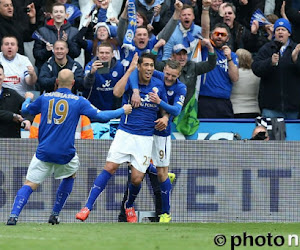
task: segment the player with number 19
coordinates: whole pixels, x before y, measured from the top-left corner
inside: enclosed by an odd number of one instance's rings
[[[20,213],[27,202],[31,194],[47,177],[53,173],[56,179],[63,179],[57,191],[56,200],[48,222],[52,224],[58,224],[59,220],[58,216],[72,190],[75,176],[80,164],[74,145],[75,139],[75,131],[80,115],[85,115],[92,119],[96,119],[103,122],[108,121],[113,118],[118,118],[123,114],[127,114],[131,113],[132,109],[131,105],[126,104],[122,108],[111,111],[101,111],[91,105],[89,101],[82,97],[72,94],[71,89],[75,82],[73,73],[68,69],[64,69],[59,72],[57,80],[58,90],[54,92],[42,94],[35,102],[29,103],[33,98],[33,94],[28,91],[25,95],[26,99],[22,106],[22,114],[30,113],[32,116],[41,113],[41,122],[39,128],[39,144],[35,154],[32,159],[28,169],[25,183],[19,190],[15,198],[13,206],[7,225],[16,225]]]

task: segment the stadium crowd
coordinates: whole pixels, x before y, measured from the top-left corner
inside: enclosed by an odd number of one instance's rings
[[[182,70],[178,79],[188,86],[184,108],[194,96],[198,101],[198,118],[253,118],[259,115],[292,119],[299,119],[300,93],[300,60],[298,56],[300,48],[300,4],[294,0],[249,1],[245,0],[181,0],[183,6],[176,8],[176,0],[135,0],[136,19],[132,14],[132,9],[125,0],[95,0],[91,1],[57,0],[34,0],[28,1],[0,0],[0,35],[1,43],[0,62],[3,66],[5,75],[2,85],[3,89],[10,88],[23,97],[25,92],[34,90],[37,95],[55,90],[55,80],[60,70],[69,68],[75,75],[75,83],[71,92],[85,97],[100,110],[108,110],[120,108],[121,100],[113,95],[113,88],[125,73],[135,51],[140,55],[144,52],[150,52],[156,56],[156,69],[162,71],[166,60],[170,59],[180,62]],[[1,116],[2,126],[7,127],[13,122],[20,127],[21,119],[13,118],[20,114],[14,106],[9,115]],[[1,111],[6,109],[5,103],[10,102],[8,95],[1,95],[0,102]],[[1,137],[20,137],[19,133],[6,133],[1,133]],[[87,12],[86,6],[91,7]]]

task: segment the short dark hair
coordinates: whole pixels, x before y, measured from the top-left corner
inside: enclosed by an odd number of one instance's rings
[[[218,23],[216,24],[215,24],[212,30],[212,32],[217,28],[225,28],[228,34],[229,37],[231,33],[230,34],[230,29],[228,25],[224,23]]]
[[[152,59],[155,64],[155,62],[156,56],[148,52],[146,52],[142,53],[139,57],[138,62],[138,64],[142,64],[143,63],[143,59],[146,58]]]
[[[65,10],[66,13],[66,8],[64,4],[56,2],[52,5],[51,12],[53,12],[53,8],[57,6],[63,6]]]
[[[0,69],[2,69],[4,73],[4,69],[4,68],[2,64],[0,62]]]
[[[142,28],[146,29],[147,33],[148,33],[148,37],[150,37],[150,33],[147,27],[148,26],[142,25],[140,27],[139,25],[136,29],[136,30],[140,28]],[[136,35],[136,32],[135,33]]]
[[[18,40],[16,36],[12,35],[6,35],[2,37],[1,42],[1,47],[3,44],[3,40],[6,38],[12,38],[16,39],[17,43],[17,47],[18,45]]]

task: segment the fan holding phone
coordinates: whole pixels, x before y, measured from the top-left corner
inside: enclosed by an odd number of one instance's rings
[[[118,108],[121,104],[118,99],[114,97],[113,92],[113,88],[115,85],[124,74],[124,68],[122,64],[115,58],[113,52],[113,48],[111,44],[107,42],[103,42],[97,47],[96,54],[97,56],[86,65],[85,70],[84,89],[83,96],[90,100],[90,102],[100,110],[110,110]]]

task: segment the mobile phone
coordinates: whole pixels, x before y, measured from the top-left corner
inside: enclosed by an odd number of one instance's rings
[[[103,67],[97,69],[97,73],[100,74],[105,74],[109,73],[110,69],[109,66],[109,62],[101,62],[103,66]]]
[[[26,13],[30,12],[30,8],[28,7],[24,7],[24,9],[23,9],[25,13]]]

